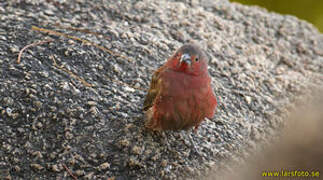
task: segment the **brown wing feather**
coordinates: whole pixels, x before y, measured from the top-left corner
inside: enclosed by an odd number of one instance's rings
[[[152,77],[151,84],[150,83],[150,88],[144,102],[143,109],[145,111],[149,109],[149,108],[153,106],[154,101],[159,92],[161,88],[159,87],[160,85],[160,83],[158,82],[160,78],[160,73],[166,69],[166,66],[162,66],[156,71],[154,73]]]

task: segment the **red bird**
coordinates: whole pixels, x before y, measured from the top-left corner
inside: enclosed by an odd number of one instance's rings
[[[211,84],[211,79],[208,72],[208,59],[204,52],[196,44],[185,44],[175,52],[175,54],[168,59],[166,63],[153,74],[149,91],[144,102],[144,108],[147,119],[145,125],[147,128],[155,131],[174,130],[186,130],[192,127],[194,127],[195,132],[202,121],[206,118],[212,118],[214,115],[217,103]]]

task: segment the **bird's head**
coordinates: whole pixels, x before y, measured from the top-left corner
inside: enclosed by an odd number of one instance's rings
[[[167,66],[171,68],[172,70],[185,73],[192,75],[201,75],[205,73],[207,73],[208,59],[202,49],[200,49],[198,45],[194,44],[185,44],[180,48],[176,51],[174,55],[168,59],[167,64]]]

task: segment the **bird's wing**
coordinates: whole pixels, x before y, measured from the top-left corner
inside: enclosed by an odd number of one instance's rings
[[[160,74],[166,69],[166,66],[162,66],[156,71],[154,73],[152,77],[152,78],[149,91],[144,102],[143,110],[145,111],[149,109],[149,108],[153,106],[154,102],[155,99],[157,95],[158,95],[161,88]]]

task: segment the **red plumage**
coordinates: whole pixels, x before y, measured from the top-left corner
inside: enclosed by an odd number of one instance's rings
[[[195,44],[186,44],[176,51],[174,55],[169,58],[165,64],[156,71],[153,75],[150,87],[144,103],[144,109],[146,112],[146,121],[145,126],[150,129],[159,131],[166,130],[186,130],[192,127],[196,130],[205,117],[212,118],[214,115],[217,103],[211,84],[211,79],[208,72],[208,59],[204,52]]]

